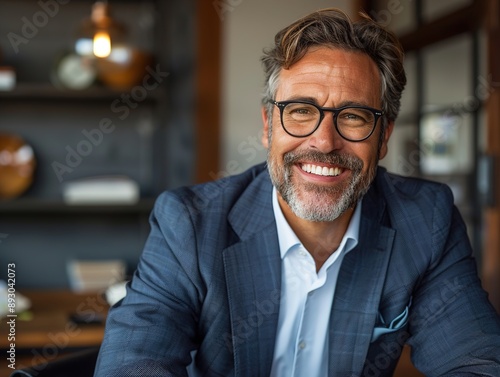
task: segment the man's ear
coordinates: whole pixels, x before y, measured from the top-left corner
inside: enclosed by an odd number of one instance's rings
[[[261,108],[261,112],[263,124],[263,132],[261,138],[262,145],[266,148],[269,148],[268,142],[269,128],[269,121],[267,109],[264,105]]]
[[[394,126],[394,121],[390,121],[387,125],[385,132],[384,137],[381,144],[379,154],[379,160],[383,159],[387,154],[388,150],[388,142],[393,130]]]

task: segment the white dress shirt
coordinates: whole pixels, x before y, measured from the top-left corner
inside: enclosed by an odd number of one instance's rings
[[[332,253],[317,273],[314,259],[301,243],[287,222],[278,203],[276,189],[273,189],[273,208],[276,221],[282,262],[282,280],[279,319],[271,373],[271,377],[287,377],[296,376],[319,377],[328,375],[328,332],[331,308],[333,303],[336,284],[340,268],[344,255],[355,247],[358,241],[361,207],[361,201],[356,207],[347,230],[337,250]]]

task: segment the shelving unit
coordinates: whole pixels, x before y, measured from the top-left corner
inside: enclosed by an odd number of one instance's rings
[[[69,205],[59,200],[44,200],[30,198],[26,199],[20,199],[13,201],[7,201],[0,203],[0,214],[7,216],[40,216],[44,217],[48,216],[71,215],[83,215],[87,214],[94,215],[109,215],[118,216],[126,214],[130,214],[149,215],[154,205],[154,199],[150,198],[140,199],[137,203],[130,205],[107,204],[103,205],[98,204],[90,205]]]
[[[70,101],[78,100],[87,101],[112,101],[119,98],[123,92],[107,88],[103,86],[94,86],[84,90],[80,90],[60,89],[49,83],[24,83],[22,82],[17,84],[13,90],[9,91],[0,91],[0,98],[2,101],[13,100],[26,100],[49,101],[65,100]],[[166,95],[165,91],[150,91],[144,102],[155,101],[166,102]]]
[[[59,54],[74,43],[74,33],[79,22],[89,14],[92,1],[81,0],[57,5],[57,9],[26,43],[17,45],[17,53],[7,35],[12,32],[22,35],[22,28],[26,20],[35,21],[37,13],[44,11],[39,2],[23,0],[0,1],[0,48],[4,54],[0,64],[16,67],[17,85],[12,91],[0,91],[0,131],[19,135],[34,149],[37,162],[34,185],[18,199],[0,201],[0,264],[17,263],[17,287],[34,289],[67,288],[66,263],[75,259],[124,259],[131,273],[135,267],[149,231],[148,218],[156,198],[163,190],[194,182],[197,163],[203,158],[196,153],[196,128],[193,109],[196,95],[196,45],[197,1],[137,0],[110,1],[114,16],[129,27],[131,41],[154,54],[155,60],[151,68],[168,73],[163,82],[131,105],[121,99],[134,93],[127,90],[114,90],[98,84],[82,91],[57,88],[51,81],[54,62]],[[62,186],[70,180],[102,175],[124,175],[139,183],[141,198],[138,203],[127,205],[68,205],[62,199]],[[86,138],[84,131],[97,130],[102,119],[109,119],[114,126],[112,132],[104,134],[101,140],[92,144],[92,150],[71,166],[67,164],[68,153]],[[71,168],[63,173],[57,171],[53,163],[65,164]],[[0,279],[5,278],[6,271],[1,270]]]

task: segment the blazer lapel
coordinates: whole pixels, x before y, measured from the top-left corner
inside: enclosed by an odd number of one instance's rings
[[[361,375],[373,332],[378,316],[378,309],[390,257],[395,234],[394,230],[381,224],[384,213],[385,204],[381,201],[374,200],[373,192],[367,194],[363,200],[363,205],[358,246],[345,256],[339,274],[330,321],[329,346],[329,370],[333,370],[340,375],[357,376]]]
[[[241,241],[224,250],[223,255],[231,320],[232,339],[235,364],[235,376],[269,376],[271,368],[278,320],[281,285],[281,261],[277,233],[271,203],[272,187],[269,181],[260,177],[246,190],[229,215],[229,221]]]

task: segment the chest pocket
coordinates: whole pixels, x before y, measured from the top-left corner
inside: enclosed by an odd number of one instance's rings
[[[386,334],[395,332],[403,328],[407,325],[412,301],[412,297],[407,298],[407,291],[404,289],[392,296],[389,301],[388,299],[385,305],[383,301],[379,309],[378,320],[373,330],[372,335],[371,342],[375,342],[380,337]],[[402,305],[401,300],[404,300]]]

